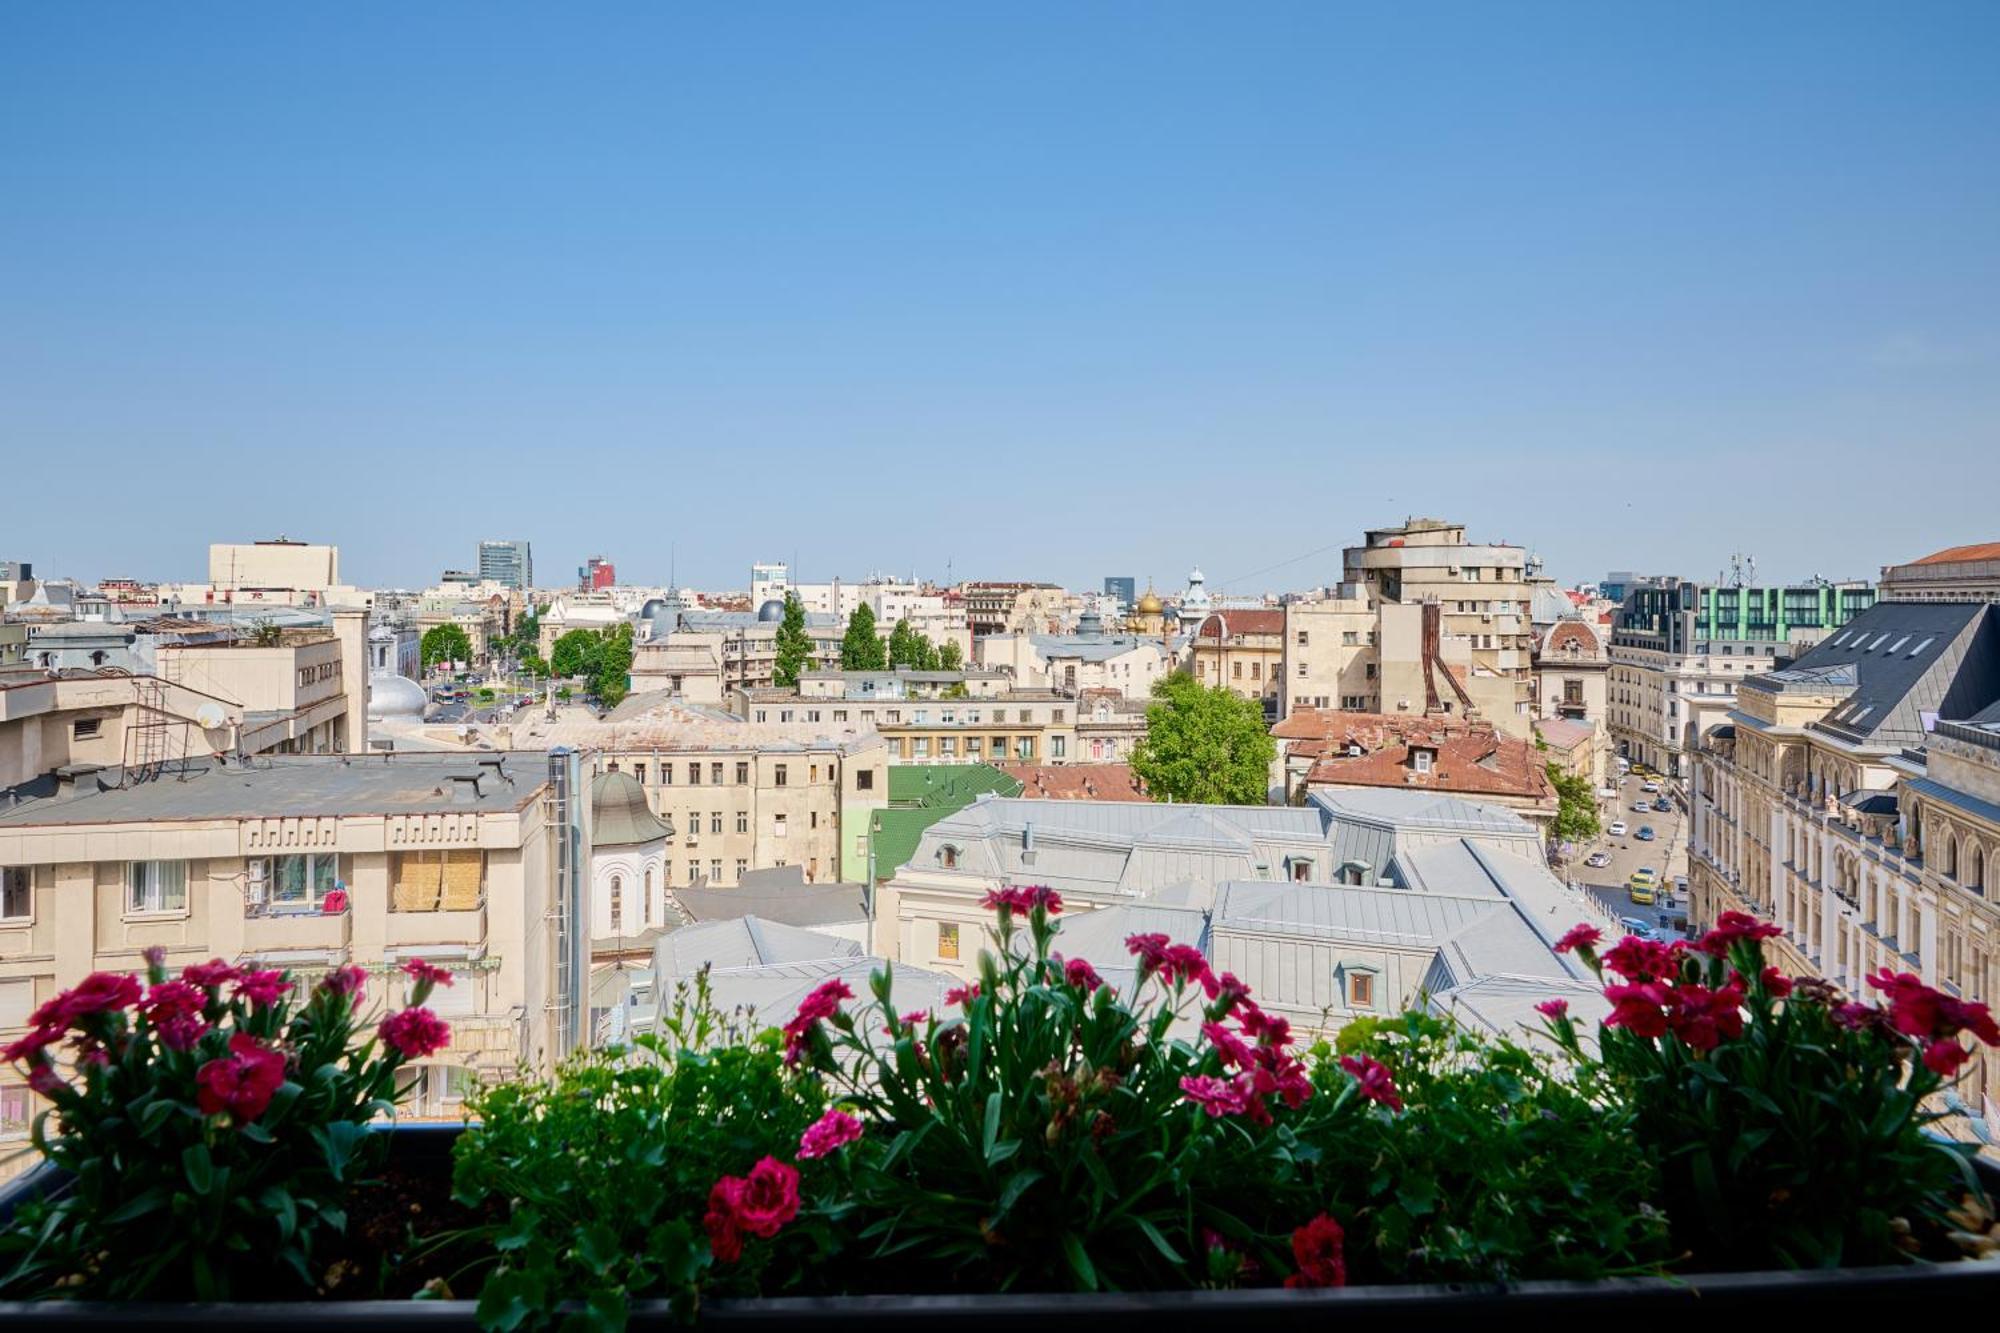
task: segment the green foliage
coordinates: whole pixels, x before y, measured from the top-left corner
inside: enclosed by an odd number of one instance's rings
[[[550,665],[537,654],[530,653],[520,657],[518,665],[521,674],[533,679],[544,679],[550,675]]]
[[[866,603],[861,603],[851,615],[843,637],[841,653],[841,670],[846,671],[870,671],[886,669],[888,664],[887,651],[880,637],[874,612]]]
[[[259,619],[252,626],[252,640],[256,647],[277,647],[283,643],[283,632],[280,626],[267,619]]]
[[[508,1084],[478,1094],[471,1108],[475,1126],[458,1139],[454,1175],[455,1198],[499,1219],[453,1239],[450,1246],[486,1268],[477,1311],[482,1328],[497,1330],[553,1323],[562,1301],[585,1301],[591,1327],[620,1327],[630,1300],[667,1298],[691,1315],[698,1280],[721,1292],[755,1292],[763,1272],[754,1260],[711,1276],[709,1246],[699,1226],[709,1190],[719,1175],[746,1170],[765,1154],[791,1158],[823,1100],[816,1082],[788,1072],[775,1033],[746,1034],[712,1009],[705,974],[678,991],[657,1035],[640,1036],[631,1050],[615,1048],[576,1055],[547,1083]]]
[[[774,684],[780,688],[796,688],[811,658],[812,643],[805,626],[805,611],[796,594],[787,592],[782,619],[775,638]]]
[[[472,646],[466,631],[459,625],[447,623],[435,626],[424,633],[420,641],[420,653],[422,665],[426,669],[437,663],[470,662],[472,657]]]
[[[54,1078],[45,1093],[54,1105],[34,1122],[33,1141],[46,1160],[69,1176],[69,1189],[23,1202],[0,1234],[0,1294],[10,1298],[209,1301],[308,1296],[321,1281],[329,1249],[346,1230],[346,1201],[378,1169],[387,1140],[367,1129],[369,1121],[392,1110],[399,1053],[355,1038],[357,1019],[350,996],[329,985],[269,1004],[224,997],[220,983],[205,988],[206,1004],[190,1022],[206,1027],[186,1049],[136,1003],[69,1019],[77,1039],[108,1053],[103,1064],[83,1062],[72,1079]],[[201,1108],[204,1066],[233,1066],[245,1056],[264,1063],[268,1098],[205,1114]],[[164,966],[150,962],[149,981],[168,982]]]
[[[888,643],[888,663],[892,667],[931,671],[943,670],[941,650],[904,617],[893,630]]]
[[[525,659],[531,656],[539,656],[539,636],[540,618],[539,609],[525,612],[516,622],[508,640],[509,651],[516,657]]]
[[[938,669],[946,671],[957,671],[963,668],[963,653],[958,643],[954,640],[948,640],[940,646]]]
[[[604,642],[602,635],[595,631],[586,629],[575,629],[567,632],[557,638],[552,646],[549,662],[550,669],[558,678],[593,677],[597,671]]]
[[[1941,1141],[1925,1131],[1945,1113],[1925,1107],[1943,1085],[1884,1012],[1871,1006],[1836,1006],[1837,992],[1824,981],[1799,980],[1787,999],[1772,991],[1758,940],[1738,939],[1725,957],[1679,956],[1658,984],[1663,993],[1705,995],[1729,985],[1731,971],[1748,979],[1740,1034],[1699,1050],[1671,1029],[1651,1037],[1624,1025],[1600,1029],[1597,1061],[1582,1050],[1566,1020],[1555,1027],[1586,1071],[1610,1090],[1606,1102],[1630,1108],[1632,1140],[1662,1166],[1660,1201],[1671,1219],[1676,1246],[1690,1252],[1693,1267],[1710,1270],[1858,1266],[1905,1261],[1911,1253],[1950,1256],[1951,1213],[1977,1185],[1967,1163],[1975,1146]]]
[[[592,691],[606,707],[613,707],[625,698],[630,689],[630,673],[634,657],[634,632],[631,623],[623,623],[602,632],[592,671]]]
[[[1586,777],[1564,773],[1553,761],[1546,765],[1547,774],[1556,791],[1559,805],[1553,833],[1559,840],[1577,842],[1596,837],[1601,828],[1593,786]]]
[[[1509,1281],[1528,1277],[1586,1279],[1655,1269],[1667,1256],[1665,1218],[1649,1204],[1657,1184],[1651,1157],[1632,1139],[1630,1110],[1598,1103],[1546,1057],[1505,1039],[1481,1036],[1444,1019],[1414,1012],[1348,1024],[1315,1068],[1318,1093],[1295,1132],[1314,1151],[1314,1171],[1347,1229],[1350,1280],[1358,1282]],[[1370,1056],[1388,1066],[1407,1111],[1402,1115],[1323,1123],[1320,1116],[1345,1079],[1329,1054]]]
[[[1174,673],[1155,682],[1152,691],[1154,701],[1147,709],[1148,731],[1133,753],[1132,768],[1156,800],[1226,804],[1265,804],[1276,750],[1257,701],[1239,697],[1223,687],[1206,687],[1184,673]]]

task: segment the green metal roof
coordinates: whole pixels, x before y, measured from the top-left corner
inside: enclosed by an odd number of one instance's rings
[[[939,765],[890,765],[888,789],[891,806],[875,813],[871,821],[871,842],[875,858],[874,873],[879,880],[889,878],[912,858],[924,833],[933,823],[967,806],[985,791],[1007,797],[1019,796],[1023,784],[987,764]]]

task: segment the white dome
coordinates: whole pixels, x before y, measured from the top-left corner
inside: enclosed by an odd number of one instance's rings
[[[421,721],[427,701],[427,694],[422,686],[402,675],[389,672],[375,672],[369,676],[369,699],[367,713],[371,720],[410,719]]]

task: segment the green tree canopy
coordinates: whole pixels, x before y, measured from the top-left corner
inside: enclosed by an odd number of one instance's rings
[[[845,671],[868,671],[885,669],[888,664],[888,656],[880,637],[874,611],[864,602],[851,614],[843,639],[841,653],[841,668]]]
[[[437,625],[425,632],[420,642],[421,665],[426,669],[438,662],[471,662],[472,648],[469,637],[461,626],[450,623]]]
[[[550,665],[536,653],[530,652],[522,657],[519,662],[519,668],[522,674],[531,678],[539,679],[548,677],[550,673]]]
[[[956,671],[963,669],[963,653],[956,641],[946,640],[939,650],[939,670]]]
[[[1558,796],[1558,810],[1554,828],[1554,836],[1561,841],[1582,841],[1596,836],[1601,828],[1592,784],[1584,776],[1564,774],[1555,762],[1549,762],[1545,768]]]
[[[891,633],[888,643],[888,658],[890,668],[922,668],[924,639],[914,628],[906,617],[898,621]]]
[[[1187,675],[1177,672],[1155,682],[1147,712],[1148,732],[1133,753],[1132,768],[1155,799],[1218,804],[1264,804],[1267,798],[1276,746],[1265,726],[1260,702],[1237,696],[1224,687],[1206,687]]]
[[[597,632],[585,629],[567,631],[554,642],[549,661],[550,668],[557,677],[591,676],[595,673],[604,640]]]
[[[810,659],[812,644],[805,627],[805,611],[796,594],[787,592],[783,615],[776,637],[773,676],[774,684],[781,688],[795,688]]]
[[[606,707],[614,707],[626,697],[630,689],[630,673],[634,658],[633,629],[631,623],[624,623],[602,632],[597,659],[592,676],[592,690]]]

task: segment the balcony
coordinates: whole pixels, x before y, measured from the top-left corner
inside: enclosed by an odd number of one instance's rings
[[[331,912],[316,904],[275,904],[267,902],[253,905],[246,913],[243,944],[247,953],[260,954],[310,950],[314,951],[345,952],[351,939],[352,911],[344,905]]]

